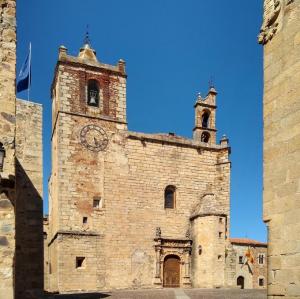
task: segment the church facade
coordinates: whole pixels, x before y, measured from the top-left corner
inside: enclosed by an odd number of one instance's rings
[[[101,290],[118,288],[203,287],[208,288],[232,286],[235,282],[233,267],[228,266],[230,214],[230,148],[226,136],[216,143],[216,91],[212,86],[205,98],[198,96],[195,105],[195,123],[192,140],[172,134],[148,134],[129,131],[127,127],[126,108],[126,78],[125,63],[122,59],[115,65],[108,65],[98,61],[95,52],[87,42],[81,49],[77,57],[68,55],[66,47],[60,47],[52,88],[52,171],[49,183],[49,229],[47,239],[47,272],[49,290],[63,292],[82,290]]]

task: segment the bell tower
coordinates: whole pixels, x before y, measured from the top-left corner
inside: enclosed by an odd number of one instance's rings
[[[216,98],[217,92],[213,86],[211,86],[207,95],[205,98],[202,98],[200,94],[198,95],[197,100],[194,106],[195,110],[195,126],[193,130],[193,136],[194,140],[209,144],[216,144],[216,133],[217,131],[215,126],[216,112]]]
[[[91,46],[87,37],[79,51],[78,56],[72,56],[68,54],[67,49],[63,45],[59,49],[59,56],[55,71],[52,87],[53,117],[56,117],[59,112],[76,114],[81,116],[92,117],[106,121],[111,121],[116,124],[120,124],[119,128],[127,129],[126,116],[126,82],[125,61],[120,59],[116,65],[110,65],[102,63],[96,56],[96,52]],[[55,119],[53,119],[53,124],[55,124]]]
[[[101,288],[104,284],[104,280],[98,283],[98,275],[105,277],[105,269],[94,262],[85,268],[89,276],[88,280],[82,281],[82,271],[75,271],[85,263],[81,253],[94,250],[92,254],[104,260],[104,251],[97,247],[103,248],[102,237],[105,232],[105,217],[104,208],[110,191],[105,190],[105,172],[108,168],[109,160],[114,162],[115,152],[119,150],[119,143],[127,129],[126,112],[126,81],[125,62],[121,59],[114,65],[108,65],[99,60],[87,37],[77,56],[71,56],[64,45],[60,47],[52,85],[52,171],[49,183],[49,262],[51,266],[51,274],[49,274],[49,282],[53,290],[59,291],[68,288],[74,290],[79,285],[84,289],[94,289]],[[72,285],[61,277],[68,277],[67,268],[61,269],[55,259],[66,260],[71,256],[69,267],[76,265],[72,278]],[[73,241],[69,231],[80,238],[72,250],[72,253],[68,252],[68,243]]]

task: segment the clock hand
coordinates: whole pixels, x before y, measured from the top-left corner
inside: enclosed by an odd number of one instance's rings
[[[97,141],[96,137],[94,137],[94,142],[97,147],[99,144],[98,139]]]

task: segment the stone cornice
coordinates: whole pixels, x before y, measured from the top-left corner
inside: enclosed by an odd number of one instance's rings
[[[197,218],[202,217],[214,216],[219,217],[228,217],[228,215],[223,213],[201,213],[193,215],[190,217],[190,221],[192,221]]]
[[[217,132],[217,129],[211,128],[205,128],[201,126],[195,126],[193,129],[194,132],[195,130],[200,129],[206,131]]]
[[[175,136],[164,134],[151,134],[132,132],[129,131],[127,134],[127,138],[136,140],[140,140],[142,142],[151,142],[156,143],[167,144],[171,145],[178,146],[193,148],[200,150],[218,151],[225,150],[230,150],[230,147],[226,145],[227,146],[217,145],[210,145],[206,143],[200,142],[196,142],[195,140],[189,139],[175,135]]]
[[[93,232],[81,231],[69,231],[59,230],[52,238],[49,242],[48,245],[48,247],[56,240],[59,235],[64,235],[79,236],[96,237],[104,237],[102,236],[104,235]]]
[[[204,107],[217,109],[217,106],[215,105],[209,104],[201,101],[201,102],[197,101],[194,105],[194,108],[198,107],[196,106],[200,106]]]

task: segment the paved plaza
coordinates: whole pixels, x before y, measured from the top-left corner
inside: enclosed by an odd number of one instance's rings
[[[130,290],[107,292],[100,293],[80,294],[76,294],[54,295],[48,297],[47,299],[100,299],[104,298],[111,299],[141,299],[139,298],[148,299],[263,299],[267,298],[266,290],[240,290],[218,289],[209,290],[207,289],[164,289],[162,290]]]

